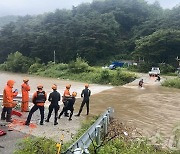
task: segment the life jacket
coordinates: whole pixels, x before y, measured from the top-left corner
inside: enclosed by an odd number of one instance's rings
[[[65,90],[62,98],[62,102],[67,102],[67,98],[70,96],[70,92],[69,89],[65,88],[67,89]]]
[[[38,90],[37,92],[37,96],[35,100],[35,103],[45,103],[46,99],[45,95],[45,91],[39,92]]]

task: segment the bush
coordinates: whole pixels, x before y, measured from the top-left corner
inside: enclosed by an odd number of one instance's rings
[[[101,71],[100,74],[99,83],[107,84],[108,83],[112,80],[111,79],[110,75],[109,70],[105,69]]]
[[[161,64],[159,65],[161,73],[163,74],[174,73],[176,69],[172,66],[168,64]]]
[[[7,71],[7,67],[6,63],[2,63],[4,64],[0,64],[0,70],[5,71]]]
[[[4,69],[5,71],[18,72],[24,73],[28,72],[29,67],[35,62],[31,59],[22,55],[21,53],[17,51],[17,52],[9,54],[6,62],[2,65],[1,64],[1,69]]]
[[[57,70],[62,71],[63,70],[67,70],[68,68],[68,64],[67,64],[59,63],[61,64],[54,65],[56,71]]]
[[[69,63],[68,68],[70,72],[75,73],[89,72],[89,66],[87,62],[80,57],[76,58],[76,61],[73,61]]]
[[[152,145],[148,145],[147,142],[148,141],[136,141],[128,142],[126,141],[122,138],[116,138],[110,141],[109,142],[99,149],[98,154],[121,154],[119,153],[126,154],[153,154],[157,153],[162,154],[170,154],[171,152],[167,150],[157,149]],[[93,154],[94,154],[94,152],[93,150],[89,151]]]
[[[168,87],[172,87],[180,89],[180,78],[176,78],[172,79],[166,80],[162,83],[162,86]]]
[[[39,72],[40,71],[45,71],[45,65],[43,64],[37,63],[32,64],[29,68],[28,73],[32,74],[35,73]]]
[[[19,143],[19,147],[17,148],[20,148],[13,153],[17,154],[56,154],[57,152],[56,147],[56,143],[53,141],[49,139],[37,137],[31,137],[27,138],[23,140]]]

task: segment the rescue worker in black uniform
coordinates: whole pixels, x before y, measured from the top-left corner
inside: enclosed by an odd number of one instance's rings
[[[66,98],[67,100],[67,105],[63,107],[63,108],[58,118],[60,119],[60,118],[63,114],[64,113],[68,111],[69,109],[71,113],[70,112],[69,120],[72,120],[73,110],[74,112],[74,107],[73,107],[76,100],[75,96],[76,97],[77,96],[77,92],[73,92],[72,94],[73,95]]]
[[[91,94],[91,91],[88,89],[89,85],[90,84],[85,84],[85,89],[82,90],[81,97],[83,97],[83,100],[80,107],[78,114],[75,116],[80,116],[80,115],[85,104],[86,104],[87,110],[87,116],[89,113],[89,98]]]
[[[51,92],[49,96],[48,101],[52,102],[51,103],[49,106],[49,112],[46,120],[44,121],[49,122],[49,120],[51,116],[51,114],[54,108],[55,114],[54,121],[54,125],[57,125],[58,124],[57,119],[57,115],[58,117],[57,113],[58,115],[59,106],[58,102],[60,101],[60,97],[61,97],[59,92],[57,90],[57,85],[53,84],[52,86],[53,92]]]
[[[160,75],[157,75],[157,77],[156,81],[160,81],[161,80]]]
[[[44,117],[44,104],[47,98],[47,95],[45,91],[43,91],[43,87],[42,85],[38,85],[37,87],[38,91],[37,91],[33,94],[32,101],[34,104],[34,105],[31,109],[28,116],[26,121],[25,124],[25,125],[29,126],[31,119],[32,116],[35,111],[39,109],[40,111],[41,118],[40,125],[43,125]]]

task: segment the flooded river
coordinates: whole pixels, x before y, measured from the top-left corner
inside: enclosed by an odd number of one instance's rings
[[[115,112],[115,117],[121,121],[127,124],[137,128],[142,131],[145,135],[150,136],[160,132],[165,136],[170,136],[173,128],[180,122],[180,90],[161,87],[159,82],[158,83],[146,76],[144,80],[145,81],[143,89],[137,87],[137,81],[127,85],[123,86],[116,87],[108,86],[104,86],[93,84],[89,86],[91,90],[93,95],[91,96],[90,109],[91,115],[96,115],[104,112],[106,108],[110,107],[114,108]],[[72,85],[71,91],[77,91],[79,97],[81,91],[84,87],[84,83],[68,81],[69,80],[63,80],[30,76],[28,78],[30,79],[29,83],[31,87],[31,94],[36,90],[36,86],[40,83],[44,85],[44,88],[48,93],[51,92],[51,86],[53,83],[57,83],[60,93],[62,94],[65,88],[65,85],[69,83]],[[8,79],[14,79],[16,82],[15,86],[20,92],[20,86],[22,83],[23,78],[28,76],[23,74],[16,74],[1,72],[0,75],[0,89],[1,93]],[[76,104],[76,112],[79,108],[80,102],[81,100],[79,99]],[[85,113],[85,109],[82,114],[83,116]]]
[[[95,113],[102,112],[102,108],[113,107],[115,110],[115,117],[121,121],[131,126],[139,129],[145,135],[149,137],[158,134],[156,133],[161,133],[165,137],[169,137],[172,135],[172,131],[180,122],[180,90],[171,88],[167,88],[160,86],[160,82],[155,82],[155,79],[151,78],[146,75],[144,78],[145,82],[143,88],[137,87],[138,81],[129,84],[124,86],[116,87],[110,90],[107,90],[95,95],[91,99],[91,110]]]

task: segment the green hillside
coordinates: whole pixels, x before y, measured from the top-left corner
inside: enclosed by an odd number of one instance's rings
[[[149,4],[144,0],[106,0],[104,1],[94,1],[90,4],[82,4],[69,10],[57,10],[53,13],[47,13],[42,15],[19,17],[17,22],[12,22],[10,23],[0,30],[0,63],[3,63],[6,59],[9,53],[21,52],[25,56],[32,58],[38,57],[45,63],[53,61],[54,51],[56,51],[56,61],[60,63],[67,63],[76,59],[77,55],[87,61],[91,65],[95,65],[108,63],[112,60],[118,60],[122,59],[135,60],[143,59],[148,63],[167,63],[175,66],[176,64],[175,58],[180,55],[180,13],[180,7],[173,8],[172,10],[165,10],[156,2],[153,4]]]

